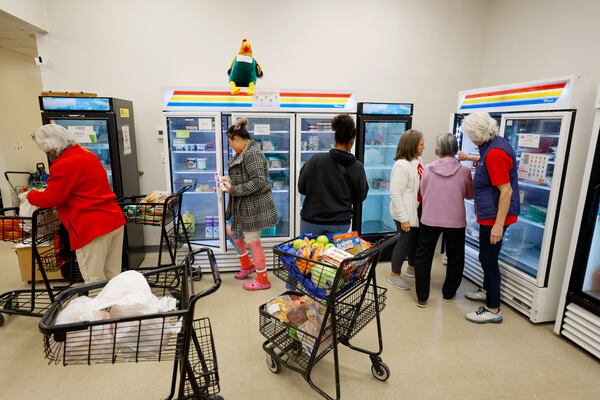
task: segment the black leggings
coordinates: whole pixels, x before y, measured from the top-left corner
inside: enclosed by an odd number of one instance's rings
[[[405,259],[408,258],[408,264],[414,267],[419,231],[419,227],[411,227],[409,232],[406,232],[401,229],[401,222],[395,221],[397,229],[400,237],[395,246],[392,253],[391,263],[392,267],[392,272],[400,274]]]

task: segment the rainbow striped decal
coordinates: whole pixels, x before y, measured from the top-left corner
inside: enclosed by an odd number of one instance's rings
[[[280,92],[279,97],[280,107],[284,109],[345,109],[352,95],[351,93],[315,93],[293,92]]]
[[[208,90],[172,90],[166,102],[166,107],[181,108],[238,108],[242,109],[251,108],[253,96],[249,96],[244,93],[233,95],[228,91]]]
[[[534,110],[568,108],[564,103],[569,103],[570,95],[571,79],[561,79],[563,80],[541,81],[464,91],[459,93],[458,112],[471,112],[479,110],[493,111],[522,110]]]
[[[337,112],[341,111],[350,112],[356,112],[356,105],[355,96],[352,92],[302,91],[287,91],[258,89],[255,96],[248,96],[244,91],[236,95],[231,95],[229,91],[220,89],[184,88],[165,88],[163,104],[166,111],[189,110],[232,111],[238,110],[251,111],[303,111]]]

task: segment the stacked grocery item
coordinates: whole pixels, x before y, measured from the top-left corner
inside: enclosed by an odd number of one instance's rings
[[[344,268],[337,282],[338,293],[343,293],[356,279],[362,273],[362,269],[367,265],[367,259],[343,263],[344,260],[349,259],[370,248],[371,244],[360,238],[357,232],[351,232],[328,237],[323,235],[316,237],[310,234],[304,235],[296,240],[279,245],[277,248],[287,254],[280,258],[297,285],[301,285],[300,289],[304,290],[308,293],[321,299],[326,298],[334,287],[336,275],[339,268]]]
[[[287,325],[287,331],[288,335],[301,344],[304,351],[310,356],[315,344],[315,339],[318,335],[325,316],[326,307],[308,296],[292,292],[287,292],[273,299],[265,305],[260,307],[266,312]]]
[[[132,222],[138,222],[149,223],[159,225],[161,224],[164,212],[165,200],[171,195],[169,192],[159,191],[153,191],[147,195],[137,204],[129,204],[124,206],[123,209],[128,219]],[[173,202],[175,202],[175,198],[172,198]]]

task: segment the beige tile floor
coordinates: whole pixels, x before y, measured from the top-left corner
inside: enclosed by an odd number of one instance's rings
[[[391,378],[383,384],[371,377],[369,357],[343,348],[340,352],[342,399],[478,399],[548,400],[561,399],[600,399],[600,362],[553,334],[551,324],[535,325],[506,306],[503,310],[505,321],[499,325],[475,325],[464,321],[464,314],[478,306],[461,295],[474,287],[464,280],[456,301],[451,303],[442,302],[439,291],[445,268],[435,259],[432,293],[427,309],[415,307],[414,289],[405,292],[390,287],[388,293],[388,305],[382,316],[384,347],[383,359],[391,368]],[[0,329],[0,399],[162,399],[169,392],[172,362],[62,367],[48,364],[43,355],[42,337],[37,328],[38,319],[26,317],[8,317],[5,326]],[[221,290],[199,303],[196,314],[210,316],[214,331],[221,379],[222,395],[227,399],[316,399],[320,398],[298,374],[285,369],[276,376],[267,370],[258,327],[258,305],[283,291],[283,284],[274,278],[272,290],[253,293],[244,292],[231,274],[225,274]],[[0,244],[0,293],[23,286],[18,277],[16,256],[7,244]],[[314,375],[329,391],[333,391],[332,360],[329,356],[317,365]],[[374,347],[376,342],[375,325],[369,325],[355,340],[356,344]],[[378,271],[378,280],[384,283],[390,265],[381,264]],[[198,286],[205,287],[209,280],[203,280]]]

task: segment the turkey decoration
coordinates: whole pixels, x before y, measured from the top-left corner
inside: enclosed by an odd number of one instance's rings
[[[239,52],[233,61],[228,71],[231,94],[236,94],[240,93],[241,87],[247,87],[247,94],[252,96],[255,92],[254,88],[257,80],[264,75],[260,66],[254,58],[251,45],[246,39],[243,39]]]

